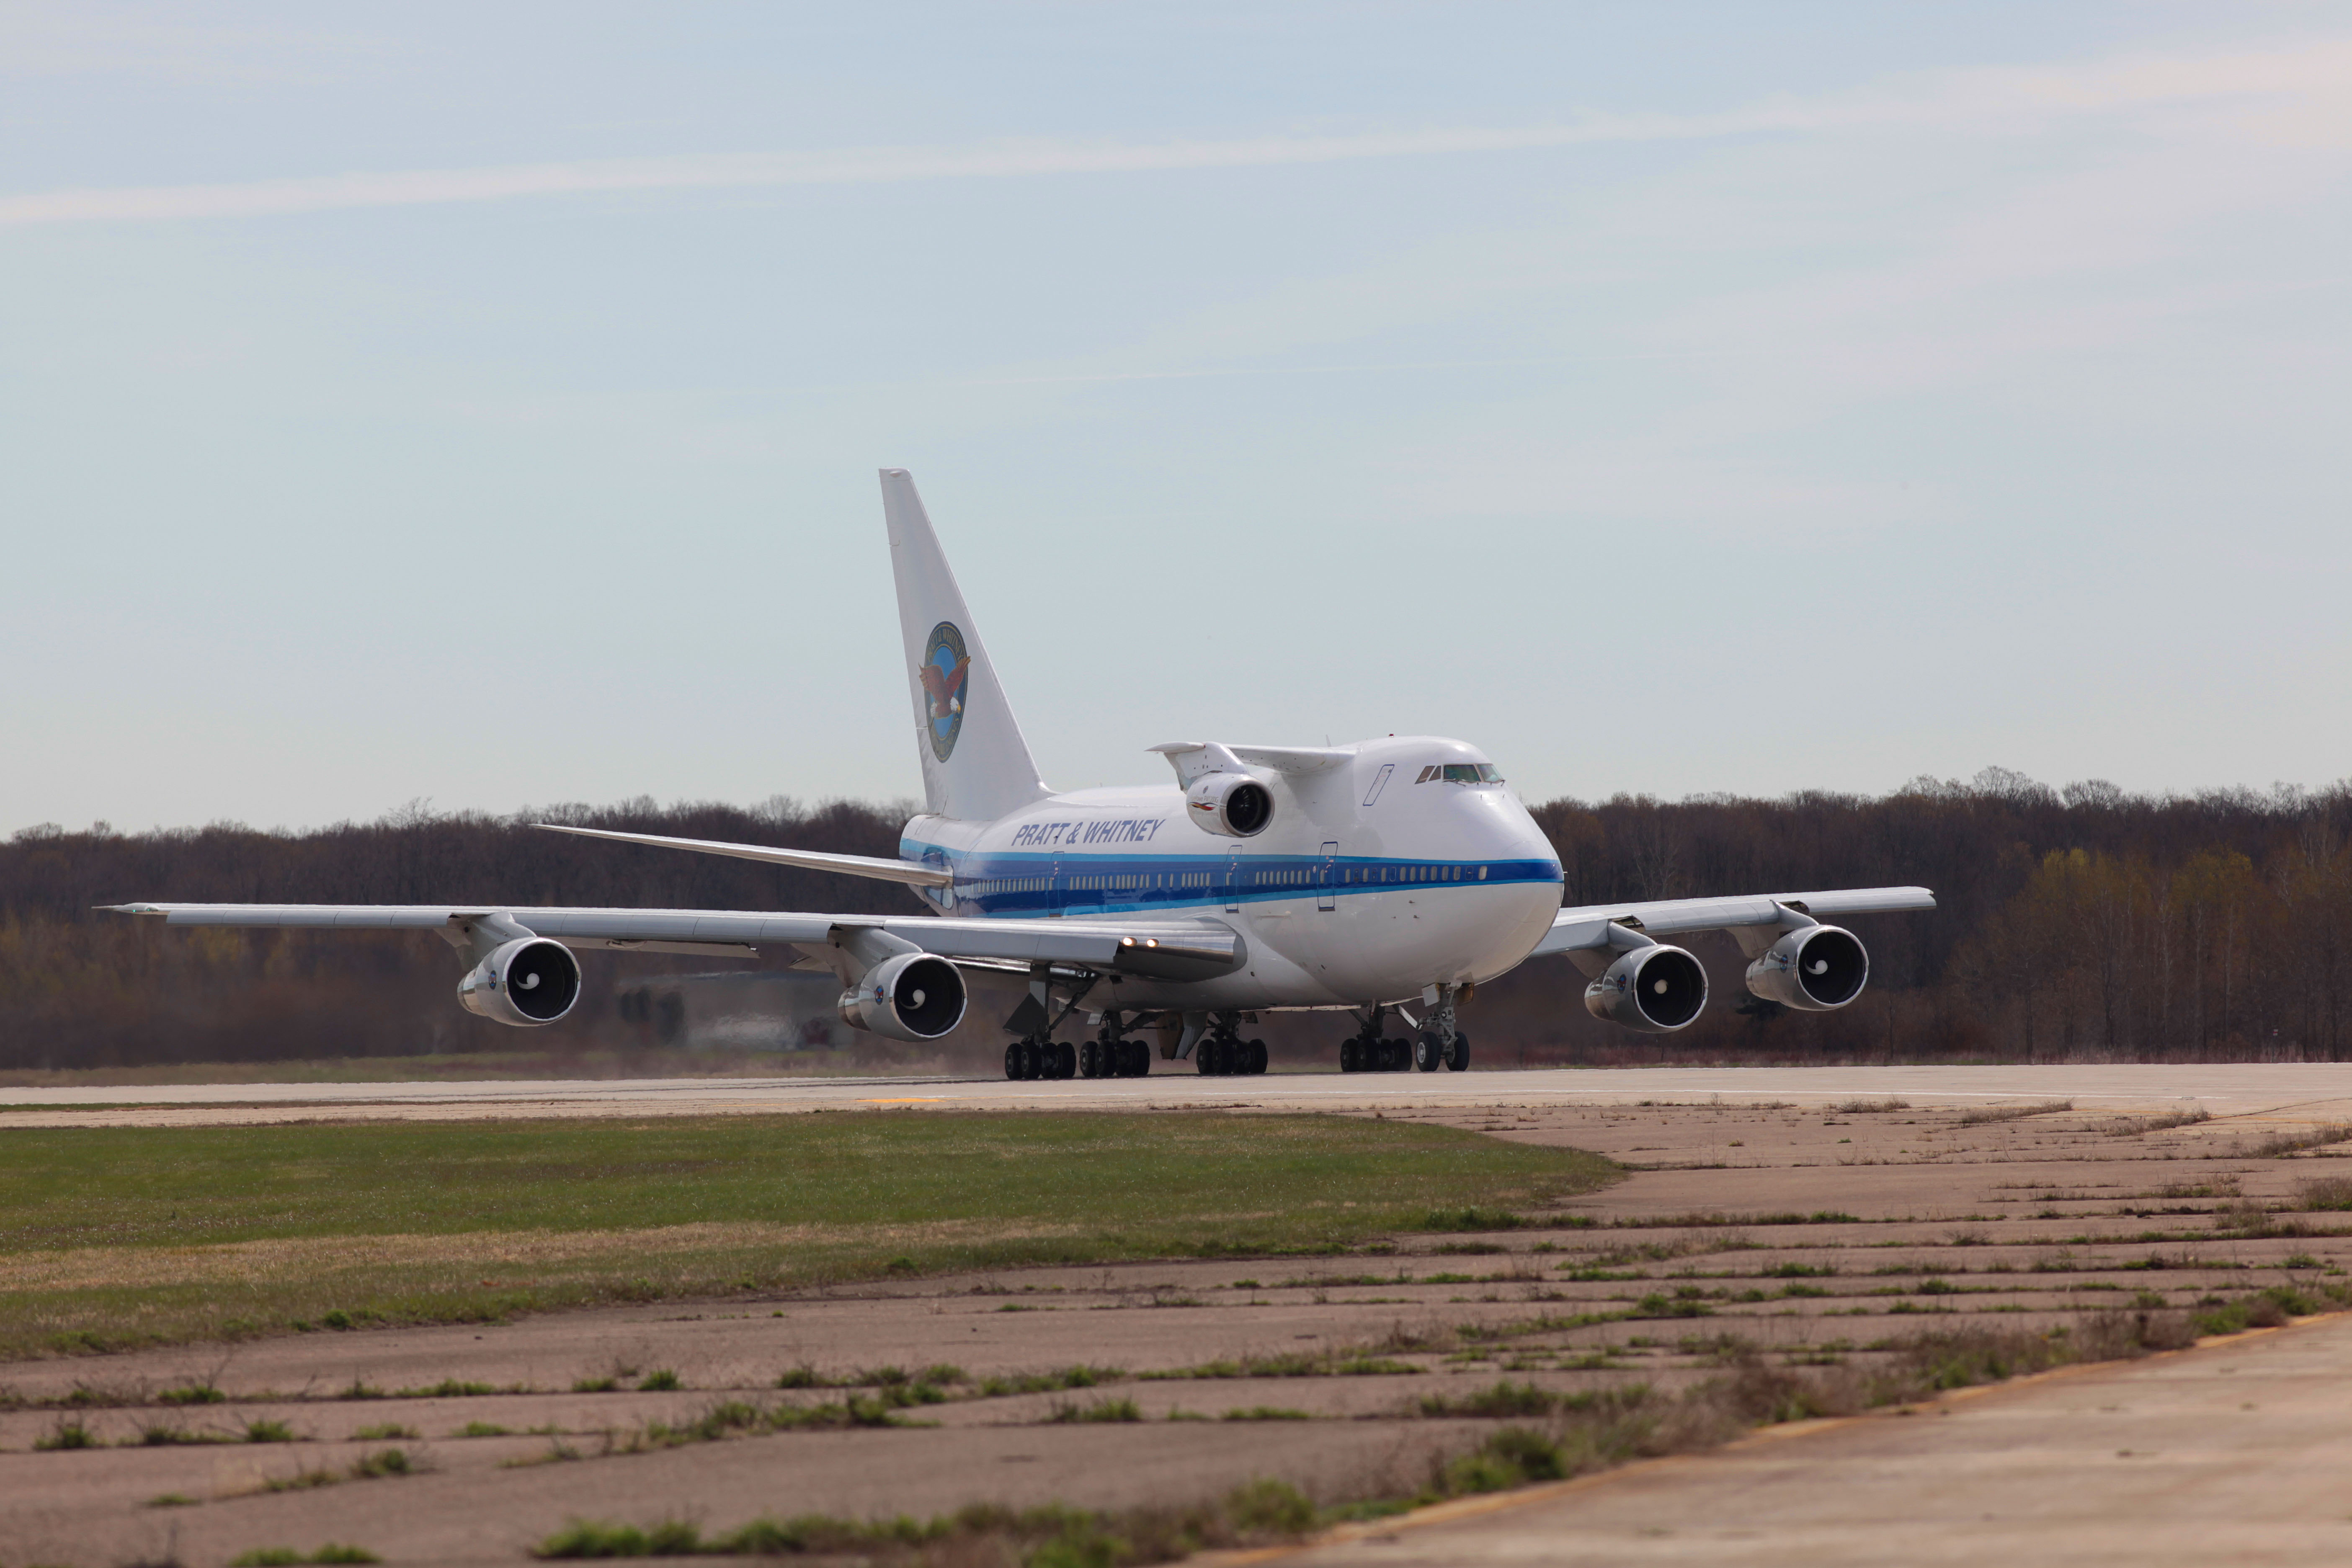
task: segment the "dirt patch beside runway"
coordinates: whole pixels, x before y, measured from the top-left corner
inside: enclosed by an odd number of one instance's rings
[[[1867,1104],[1481,1106],[1411,1112],[1507,1139],[1590,1148],[1639,1167],[1627,1181],[1504,1231],[1402,1237],[1326,1258],[1030,1268],[524,1318],[497,1325],[319,1332],[252,1343],[0,1366],[0,1486],[16,1559],[106,1563],[174,1547],[195,1568],[257,1548],[353,1541],[394,1561],[511,1562],[572,1516],[731,1526],[759,1514],[933,1514],[977,1501],[1112,1506],[1201,1498],[1257,1475],[1286,1478],[1325,1501],[1410,1489],[1503,1419],[1425,1413],[1469,1408],[1499,1383],[1563,1395],[1642,1384],[1667,1394],[1748,1364],[1863,1378],[1936,1334],[2070,1331],[2106,1319],[2220,1312],[2266,1289],[2317,1302],[2346,1278],[2352,1216],[2294,1207],[2307,1181],[2352,1170],[2331,1142],[2282,1156],[2255,1152],[2328,1123],[2306,1110],[2162,1125],[2094,1110],[1964,1123],[1963,1110]],[[736,1405],[769,1415],[856,1404],[875,1417],[930,1426],[724,1426],[677,1447],[646,1441]],[[349,1479],[354,1464],[396,1448],[406,1472]],[[308,1475],[333,1483],[270,1491]]]

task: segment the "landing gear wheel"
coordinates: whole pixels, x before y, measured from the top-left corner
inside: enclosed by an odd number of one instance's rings
[[[1443,1039],[1433,1032],[1423,1032],[1416,1038],[1413,1066],[1423,1073],[1437,1071],[1441,1064],[1444,1049]]]
[[[1255,1038],[1249,1043],[1248,1058],[1245,1071],[1253,1075],[1263,1075],[1267,1069],[1269,1056],[1268,1049],[1263,1039]]]
[[[1059,1042],[1054,1048],[1055,1058],[1053,1076],[1064,1079],[1073,1079],[1076,1074],[1077,1061],[1076,1049],[1069,1042]]]
[[[1401,1069],[1409,1058],[1409,1047],[1403,1040],[1387,1039],[1378,1043],[1378,1061],[1375,1070],[1390,1071]]]
[[[1467,1070],[1470,1059],[1470,1043],[1467,1035],[1457,1031],[1452,1047],[1445,1052],[1444,1064],[1448,1070],[1458,1072]]]
[[[1097,1042],[1087,1041],[1081,1044],[1078,1050],[1078,1076],[1083,1079],[1090,1079],[1098,1076],[1098,1057],[1099,1047]]]
[[[1129,1042],[1131,1067],[1129,1076],[1137,1077],[1149,1076],[1151,1071],[1151,1058],[1149,1047],[1140,1041]]]
[[[1339,1052],[1339,1069],[1344,1073],[1353,1073],[1359,1070],[1360,1045],[1354,1037],[1343,1040]]]
[[[1017,1080],[1022,1078],[1022,1046],[1020,1042],[1014,1042],[1007,1046],[1004,1056],[1004,1073],[1007,1080]]]

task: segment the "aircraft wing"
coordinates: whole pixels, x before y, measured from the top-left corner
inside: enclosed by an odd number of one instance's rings
[[[1634,902],[1562,909],[1530,956],[1609,948],[1608,927],[1619,923],[1653,936],[1777,925],[1785,908],[1825,921],[1837,916],[1932,910],[1937,906],[1933,893],[1923,887],[1896,887]]]
[[[544,830],[652,847],[688,850],[809,869],[876,879],[914,886],[949,886],[954,879],[945,868],[896,859],[612,831],[541,823],[533,825]]]
[[[878,929],[929,952],[974,967],[1024,969],[1037,963],[1170,980],[1199,980],[1227,972],[1242,962],[1240,939],[1231,928],[1213,921],[961,920],[932,917],[714,910],[548,908],[478,904],[408,906],[135,903],[105,907],[118,912],[162,918],[167,925],[361,931],[405,930],[451,931],[495,913],[567,947],[751,958],[761,945],[824,946],[858,929]]]

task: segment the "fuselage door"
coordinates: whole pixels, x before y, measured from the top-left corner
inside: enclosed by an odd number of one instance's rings
[[[1335,909],[1337,868],[1339,845],[1337,841],[1326,841],[1322,844],[1320,860],[1317,870],[1318,911],[1329,912]]]

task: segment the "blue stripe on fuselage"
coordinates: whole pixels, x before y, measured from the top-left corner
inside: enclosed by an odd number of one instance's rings
[[[949,868],[955,874],[955,913],[1016,918],[1076,914],[1147,913],[1332,896],[1534,882],[1558,884],[1562,871],[1552,859],[1465,860],[1342,857],[1328,861],[1317,855],[1131,856],[979,851],[959,855],[941,847],[905,838],[900,844],[900,858]]]

